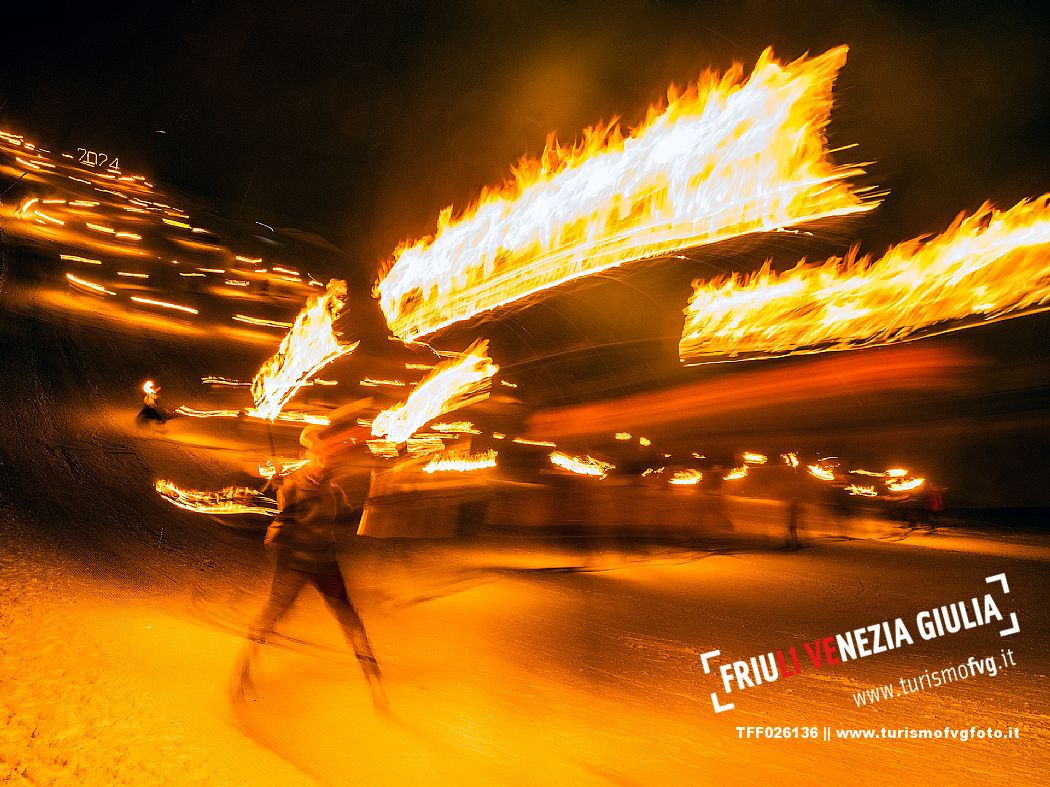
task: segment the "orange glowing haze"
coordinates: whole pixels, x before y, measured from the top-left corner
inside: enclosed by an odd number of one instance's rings
[[[346,306],[347,290],[345,281],[333,279],[329,283],[324,293],[311,297],[282,341],[276,353],[264,363],[252,382],[251,391],[260,416],[271,421],[277,418],[283,407],[310,378],[334,360],[355,350],[359,343],[343,344],[334,326]]]
[[[832,258],[820,265],[807,265],[804,261],[782,275],[771,271],[768,264],[744,281],[737,277],[705,283],[695,282],[680,343],[680,356],[684,361],[703,362],[738,357],[763,357],[888,344],[1046,309],[1050,296],[1050,194],[1001,212],[986,204],[970,216],[960,216],[942,235],[904,242],[873,262],[870,257]]]
[[[861,171],[855,167],[837,167],[828,160],[824,134],[832,105],[832,84],[846,57],[847,47],[782,65],[766,49],[748,79],[738,64],[723,75],[708,72],[684,93],[669,88],[666,106],[652,106],[645,121],[624,138],[615,124],[588,129],[577,146],[563,149],[551,138],[541,160],[522,160],[505,186],[483,192],[476,204],[454,219],[451,207],[441,212],[434,235],[399,247],[374,288],[391,331],[408,341],[565,282],[627,263],[746,234],[772,230],[820,218],[869,210],[876,203],[863,201],[845,180]]]
[[[373,420],[371,431],[374,436],[396,444],[405,443],[415,431],[441,415],[484,399],[488,394],[487,386],[490,379],[499,369],[487,355],[488,341],[478,340],[459,356],[441,362],[419,383],[406,400],[379,413]]]

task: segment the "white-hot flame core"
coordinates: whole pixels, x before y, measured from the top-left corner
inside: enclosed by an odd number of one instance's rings
[[[379,413],[372,421],[371,435],[397,444],[404,443],[414,432],[439,416],[482,400],[488,395],[488,382],[499,369],[487,355],[488,344],[487,340],[477,340],[459,357],[441,362],[419,383],[406,400]]]
[[[273,515],[279,511],[276,501],[262,495],[256,490],[245,487],[228,487],[216,492],[184,490],[169,481],[158,480],[155,485],[156,491],[167,501],[181,508],[198,513],[219,514],[250,514]]]
[[[739,356],[770,356],[882,345],[1047,309],[1050,298],[1050,194],[1001,212],[986,204],[970,216],[960,216],[941,236],[904,242],[874,262],[870,257],[832,258],[818,266],[801,262],[793,269],[778,275],[767,264],[752,276],[694,284],[680,344],[680,356],[687,361],[712,361]]]
[[[551,463],[556,466],[576,474],[592,476],[604,478],[610,470],[615,469],[615,465],[600,460],[590,456],[569,456],[561,452],[554,451],[549,456]]]
[[[432,459],[428,464],[423,467],[423,471],[427,473],[456,471],[454,472],[467,472],[497,467],[497,451],[490,450],[479,454],[471,454],[467,452],[446,452]]]
[[[669,478],[669,484],[682,486],[699,484],[702,480],[703,476],[700,471],[693,469],[676,470],[670,480]]]
[[[253,380],[251,390],[258,411],[264,419],[275,420],[283,407],[308,380],[331,362],[354,351],[359,343],[343,344],[333,325],[346,307],[347,291],[345,281],[332,279],[325,292],[311,297],[282,341],[275,355],[265,362]]]
[[[831,86],[846,57],[847,47],[838,48],[782,66],[767,48],[746,80],[739,64],[722,76],[708,72],[684,94],[670,88],[667,105],[651,108],[647,119],[624,140],[616,126],[589,129],[578,147],[564,150],[551,138],[540,161],[521,161],[510,184],[484,192],[476,204],[455,220],[451,206],[441,213],[435,234],[399,248],[374,288],[392,332],[407,341],[570,280],[627,263],[754,232],[768,231],[818,218],[869,210],[875,203],[861,201],[845,181],[861,170],[834,166],[827,157],[824,135],[832,104]]]

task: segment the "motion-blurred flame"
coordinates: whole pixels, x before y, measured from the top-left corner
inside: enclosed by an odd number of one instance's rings
[[[727,481],[736,480],[746,477],[748,475],[749,469],[746,464],[739,467],[731,469],[728,473],[723,476],[723,480]]]
[[[694,284],[679,349],[682,360],[701,362],[730,358],[808,353],[888,344],[1044,310],[1050,300],[1050,278],[1047,274],[1050,245],[1050,193],[1032,201],[1023,201],[1007,211],[999,211],[987,204],[968,217],[961,215],[943,234],[929,239],[913,239],[891,249],[877,261],[851,253],[844,259],[832,258],[820,265],[800,264],[781,275],[771,271],[768,262],[761,270],[745,279],[735,277]]]
[[[549,456],[550,462],[556,466],[576,474],[605,478],[610,470],[615,469],[614,465],[587,455],[583,456],[569,456],[561,452],[554,451]]]
[[[165,500],[183,509],[199,513],[216,514],[252,514],[273,515],[280,512],[276,502],[253,489],[245,487],[227,487],[217,492],[182,490],[173,483],[159,479],[155,485],[155,489]]]
[[[745,464],[756,465],[766,464],[768,460],[767,456],[760,453],[744,451],[742,458]]]
[[[359,343],[343,344],[333,326],[346,306],[347,290],[345,281],[332,279],[325,292],[311,297],[282,341],[275,355],[264,363],[252,382],[251,392],[261,415],[271,421],[275,419],[283,407],[309,378],[336,359],[354,351]]]
[[[540,161],[522,160],[508,185],[484,192],[474,206],[455,219],[451,207],[441,213],[435,235],[399,247],[374,288],[392,332],[407,341],[570,280],[627,263],[754,232],[768,231],[818,218],[868,210],[875,204],[862,202],[845,181],[861,170],[834,166],[828,159],[823,131],[830,117],[833,80],[846,59],[847,47],[781,66],[767,48],[748,79],[738,64],[723,75],[707,73],[684,93],[669,88],[667,106],[652,106],[645,121],[624,140],[616,124],[588,129],[579,145],[566,150],[551,138]]]
[[[700,471],[693,469],[676,470],[669,482],[672,485],[698,485],[702,480],[703,476]]]
[[[845,487],[844,491],[853,496],[873,497],[877,497],[877,493],[874,486],[866,485],[850,484]]]
[[[887,489],[893,492],[899,492],[912,491],[922,487],[925,483],[925,478],[919,478],[897,479],[895,478],[886,480]]]
[[[441,415],[479,401],[488,396],[488,381],[499,369],[487,355],[488,340],[477,340],[458,357],[441,362],[419,383],[406,400],[379,413],[373,420],[371,431],[373,435],[398,444],[406,441],[415,431]]]
[[[428,464],[423,467],[423,471],[428,473],[454,471],[459,472],[467,472],[496,467],[497,451],[490,450],[479,454],[471,454],[467,452],[446,452],[433,458]]]

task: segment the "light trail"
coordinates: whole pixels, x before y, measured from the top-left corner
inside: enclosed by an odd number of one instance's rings
[[[522,161],[508,186],[483,192],[478,202],[456,219],[450,207],[441,213],[433,236],[399,247],[374,288],[393,334],[409,341],[562,283],[631,262],[751,233],[768,231],[820,218],[868,211],[875,203],[862,201],[845,181],[862,171],[855,167],[835,167],[827,158],[824,136],[832,105],[831,87],[848,49],[841,47],[782,66],[766,49],[747,80],[739,64],[721,76],[709,72],[682,94],[670,88],[666,106],[651,108],[645,121],[624,140],[616,126],[589,129],[578,146],[566,150],[551,139],[540,161]]]
[[[374,436],[399,444],[404,442],[417,430],[441,415],[480,401],[488,396],[488,383],[499,368],[487,355],[488,341],[478,340],[459,356],[439,363],[416,387],[404,401],[379,413],[373,420],[371,431]]]
[[[275,501],[250,488],[230,486],[216,492],[185,490],[168,481],[158,480],[155,485],[156,491],[168,502],[180,508],[197,513],[225,515],[232,514],[257,514],[271,516],[280,511]]]
[[[275,419],[283,407],[307,380],[333,361],[354,351],[360,342],[344,344],[334,326],[345,309],[348,295],[345,281],[332,279],[325,292],[311,297],[283,339],[276,353],[264,363],[253,380],[251,391],[259,411],[270,420]]]
[[[615,465],[595,458],[588,455],[582,456],[570,456],[561,452],[554,451],[549,456],[549,461],[554,465],[575,474],[601,478],[605,478],[610,470],[615,469]]]
[[[131,300],[137,303],[155,306],[166,309],[179,311],[196,315],[200,312],[195,308],[184,306],[178,304],[156,300],[138,296],[131,296]]]
[[[82,279],[67,272],[66,277],[72,284],[100,294],[114,296],[116,293],[107,289],[101,285]]]
[[[678,352],[683,360],[698,363],[738,358],[743,359],[884,345],[1046,310],[1050,301],[1050,279],[1047,275],[1047,260],[1050,255],[1050,194],[1001,212],[986,204],[969,216],[961,215],[944,233],[928,239],[918,238],[898,245],[877,260],[856,256],[855,250],[844,258],[832,258],[820,265],[801,264],[779,275],[766,266],[744,279],[736,277],[694,284]]]
[[[494,449],[478,454],[471,454],[467,452],[446,452],[432,459],[422,468],[424,472],[431,474],[437,472],[470,472],[497,467],[497,453]]]

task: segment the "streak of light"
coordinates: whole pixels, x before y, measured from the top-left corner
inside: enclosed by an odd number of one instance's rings
[[[516,437],[511,441],[518,444],[541,447],[557,447],[554,442],[543,440],[535,440],[522,437]]]
[[[435,457],[421,469],[427,473],[455,471],[453,472],[468,472],[497,467],[497,452],[492,450],[477,454],[471,454],[467,452],[447,452]]]
[[[291,276],[299,277],[301,275],[297,270],[290,269],[275,265],[272,267],[272,271],[287,274]]]
[[[749,469],[747,465],[743,465],[732,469],[723,476],[723,480],[728,481],[741,479],[747,476],[749,472]]]
[[[132,296],[131,300],[138,303],[155,306],[167,309],[176,310],[195,315],[199,313],[197,309],[168,302],[160,301],[155,300],[138,296]]]
[[[82,257],[76,255],[60,254],[60,260],[67,261],[71,261],[97,265],[101,265],[103,261],[95,259]]]
[[[302,459],[298,460],[280,460],[275,464],[274,460],[268,460],[266,464],[257,466],[260,477],[268,479],[272,478],[276,475],[283,476],[295,471],[309,463],[311,459]]]
[[[640,446],[646,447],[651,446],[651,439],[644,437],[639,437],[638,440]]]
[[[149,274],[143,273],[130,272],[118,271],[117,276],[134,278],[147,279],[149,278]]]
[[[819,464],[813,464],[807,466],[808,473],[819,480],[829,481],[833,480],[835,476],[833,471]]]
[[[405,339],[415,338],[569,280],[629,262],[756,231],[766,231],[822,217],[870,210],[844,182],[859,169],[834,167],[827,159],[823,133],[831,111],[833,79],[845,61],[846,47],[839,47],[815,58],[803,58],[783,67],[764,51],[747,81],[738,65],[720,78],[710,73],[684,94],[669,90],[667,108],[655,107],[626,141],[615,127],[590,130],[577,148],[564,149],[551,139],[541,161],[521,162],[507,188],[488,191],[458,219],[449,208],[442,212],[433,236],[399,248],[376,288],[391,331]]]
[[[243,381],[231,380],[227,378],[215,376],[207,376],[200,379],[203,384],[236,387],[250,387],[251,383]]]
[[[893,492],[900,492],[911,491],[922,487],[925,483],[925,478],[919,477],[920,478],[900,479],[888,479],[886,482],[887,489]]]
[[[549,455],[550,462],[554,465],[575,474],[591,476],[604,479],[610,470],[615,469],[615,465],[595,458],[588,455],[582,456],[572,456],[556,451]]]
[[[283,339],[276,353],[264,363],[253,380],[252,394],[258,408],[267,418],[274,419],[283,407],[306,381],[336,359],[353,352],[360,342],[343,343],[334,325],[345,309],[348,295],[345,281],[332,279],[325,292],[311,297]]]
[[[204,273],[225,274],[227,270],[219,268],[214,268],[198,267],[197,270]]]
[[[422,426],[444,414],[480,401],[488,396],[488,383],[499,368],[487,355],[488,341],[478,340],[457,357],[440,362],[417,386],[405,400],[381,412],[373,419],[372,434],[400,444]]]
[[[359,385],[366,387],[380,387],[384,386],[393,387],[404,387],[407,385],[404,381],[393,379],[375,379],[367,377],[359,381]]]
[[[181,489],[171,482],[158,480],[155,485],[156,491],[168,502],[186,510],[198,513],[217,514],[250,514],[273,515],[279,512],[276,501],[266,497],[255,490],[245,487],[227,487],[217,492],[212,492]]]
[[[406,370],[420,370],[424,371],[433,369],[434,365],[430,364],[412,363],[405,363],[404,365]]]
[[[431,424],[430,429],[436,432],[445,433],[476,434],[480,434],[480,431],[475,428],[473,423],[469,421],[456,421],[452,422],[447,422]]]
[[[768,460],[767,456],[763,454],[754,452],[749,452],[745,451],[742,455],[743,460],[746,464],[755,465],[759,465],[766,464]]]
[[[628,441],[632,440],[632,435],[628,432],[615,432],[614,438],[619,441]]]
[[[235,255],[235,260],[246,263],[257,264],[262,262],[262,258],[251,258],[239,255]]]
[[[877,497],[877,493],[874,486],[850,484],[843,488],[850,495],[866,497]]]
[[[1050,279],[1046,275],[1046,261],[1050,246],[1050,198],[1048,194],[1001,212],[986,204],[970,216],[960,215],[944,233],[930,238],[917,238],[898,245],[876,260],[868,256],[858,257],[856,247],[844,258],[832,258],[816,266],[804,262],[781,274],[771,271],[769,264],[745,279],[735,276],[706,283],[695,282],[678,351],[683,360],[699,363],[737,358],[765,357],[885,345],[1015,317],[1050,308]]]
[[[110,234],[115,234],[116,232],[113,228],[106,226],[88,222],[84,223],[87,228],[95,231]]]
[[[498,440],[502,440],[506,438],[506,434],[499,432],[493,432],[491,436],[494,439]]]
[[[259,326],[271,327],[287,329],[292,328],[293,323],[282,321],[270,320],[262,318],[257,318],[241,314],[236,314],[231,318],[236,321]]]
[[[882,472],[870,471],[862,469],[849,470],[850,474],[870,476],[870,477],[883,478],[887,476],[887,472]]]
[[[116,293],[107,289],[101,285],[82,279],[67,272],[66,277],[73,284],[87,289],[93,292],[106,295],[116,295]]]
[[[162,222],[165,224],[176,227],[186,229],[191,229],[191,225],[184,222],[178,221],[174,219],[166,218],[162,217]]]
[[[229,286],[242,287],[246,287],[250,285],[250,281],[244,280],[229,279],[224,281],[224,285],[225,284]]]
[[[506,387],[513,388],[517,388],[518,386],[517,384],[504,380],[500,380],[500,384]]]
[[[907,469],[901,468],[891,468],[885,471],[885,476],[892,478],[901,478],[907,476],[909,473]]]

